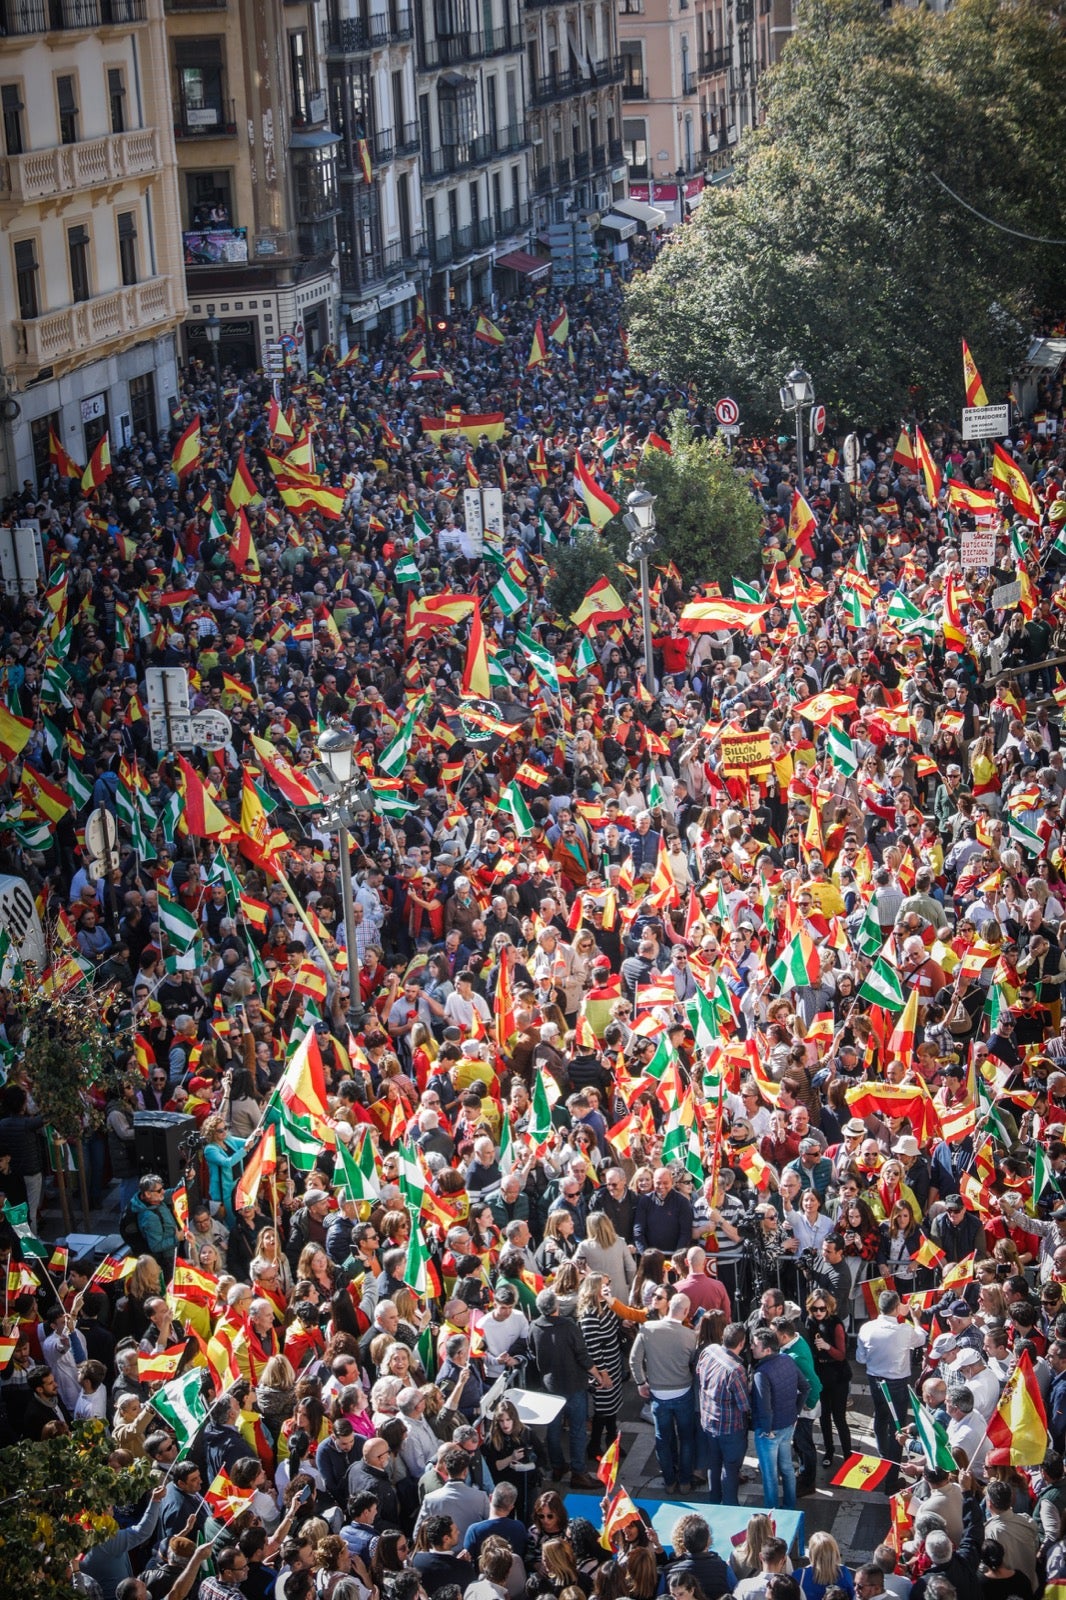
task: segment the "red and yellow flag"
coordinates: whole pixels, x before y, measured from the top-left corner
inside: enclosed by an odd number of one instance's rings
[[[1030,1356],[1023,1352],[1003,1392],[998,1406],[989,1423],[988,1436],[993,1448],[1009,1448],[1011,1466],[1033,1466],[1042,1462],[1048,1448],[1047,1415]]]
[[[228,513],[233,516],[239,509],[250,506],[254,507],[262,504],[263,498],[258,489],[242,448],[238,456],[231,484],[227,490],[225,502]]]
[[[532,370],[547,362],[548,354],[541,320],[539,316],[536,322],[529,355],[526,364],[526,370]]]
[[[969,349],[967,342],[963,337],[961,342],[965,399],[966,407],[982,407],[988,405],[988,398],[975,362]]]
[[[1041,516],[1040,507],[1030,483],[1018,464],[998,442],[993,442],[992,486],[1008,497],[1017,512],[1028,520],[1039,523]]]
[[[203,452],[200,416],[198,412],[178,439],[173,452],[171,466],[180,481],[201,463]]]
[[[846,1460],[831,1480],[832,1486],[871,1490],[877,1487],[893,1469],[893,1463],[878,1457],[852,1453]]]

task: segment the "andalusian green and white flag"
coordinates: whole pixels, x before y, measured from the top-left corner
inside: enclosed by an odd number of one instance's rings
[[[203,1367],[195,1367],[164,1385],[148,1402],[175,1432],[181,1449],[186,1447],[207,1420],[208,1404],[202,1393]]]
[[[429,1280],[428,1273],[429,1255],[423,1236],[419,1213],[417,1209],[409,1207],[411,1225],[407,1257],[404,1273],[404,1282],[418,1295],[426,1296]]]
[[[494,601],[503,612],[505,617],[510,617],[528,603],[528,595],[505,568],[502,576],[490,592],[490,599]]]
[[[425,1192],[425,1180],[422,1168],[416,1153],[406,1144],[399,1144],[396,1151],[399,1163],[399,1181],[402,1195],[405,1202],[414,1211],[416,1218],[421,1209],[422,1199]]]
[[[155,630],[146,604],[143,599],[138,599],[135,604],[134,612],[137,624],[138,639],[148,638]]]
[[[883,957],[878,956],[859,992],[858,998],[888,1009],[903,1010],[905,1005],[905,999],[896,973]]]
[[[1007,1004],[1004,997],[1001,985],[995,981],[990,982],[988,994],[983,1009],[983,1015],[989,1019],[989,1030],[990,1034],[997,1031],[999,1019]]]
[[[802,927],[795,934],[779,958],[770,969],[771,975],[778,983],[783,994],[796,987],[813,985],[816,981],[817,954],[813,941]]]
[[[534,821],[523,796],[519,784],[513,780],[499,795],[498,810],[507,814],[512,820],[519,837],[529,837],[534,829]]]
[[[805,620],[800,610],[798,602],[794,600],[790,609],[790,625],[794,626],[798,637],[806,637],[809,631]]]
[[[702,1158],[699,1149],[698,1129],[684,1120],[683,1110],[680,1105],[671,1110],[667,1119],[660,1158],[661,1164],[665,1166],[674,1161],[682,1161],[687,1169],[702,1183],[704,1176]]]
[[[1009,833],[1023,848],[1039,857],[1043,854],[1045,847],[1045,842],[1042,837],[1018,818],[1011,816],[1008,827]]]
[[[178,954],[184,954],[191,950],[200,937],[200,931],[195,918],[174,900],[160,894],[158,900],[158,919],[161,932],[166,933],[171,946]]]
[[[920,1401],[912,1389],[909,1391],[916,1432],[929,1466],[951,1472],[958,1470],[950,1449],[946,1431]],[[889,1399],[889,1410],[894,1410]]]
[[[540,681],[557,696],[559,695],[559,683],[556,663],[550,651],[531,636],[520,631],[516,635],[516,645],[528,658],[528,663]]]
[[[66,787],[75,805],[75,809],[79,812],[91,801],[93,787],[71,758],[67,760]]]
[[[551,1108],[547,1096],[543,1072],[536,1072],[534,1080],[534,1087],[528,1131],[534,1150],[546,1143],[552,1132]]]
[[[698,986],[694,995],[685,1005],[686,1014],[693,1029],[697,1048],[705,1050],[711,1049],[721,1044],[718,1022],[718,1012],[704,992]]]
[[[275,1091],[270,1099],[267,1108],[267,1119],[275,1122],[279,1147],[283,1149],[292,1167],[301,1172],[310,1172],[322,1156],[323,1148],[322,1143],[301,1120],[293,1116]]]
[[[64,746],[63,734],[54,722],[46,716],[42,716],[42,724],[45,747],[53,761],[57,762],[61,759]]]
[[[173,850],[176,846],[177,838],[177,825],[182,813],[182,800],[180,795],[175,792],[166,801],[160,815],[160,824],[164,840],[169,849]]]
[[[557,538],[543,512],[538,512],[538,531],[542,546],[553,546],[557,544]]]
[[[938,625],[937,619],[922,612],[902,590],[896,590],[893,594],[888,607],[888,617],[899,624],[902,634],[916,633],[924,637],[932,639]]]
[[[884,945],[885,937],[876,913],[873,901],[867,903],[862,922],[854,938],[854,947],[869,960],[879,955]]]
[[[833,762],[835,770],[845,776],[851,776],[857,771],[859,763],[855,751],[853,742],[846,731],[833,722],[827,728],[827,751]]]
[[[393,572],[394,581],[400,585],[417,584],[421,582],[422,575],[414,559],[409,556],[404,556],[397,562]]]
[[[863,576],[868,576],[869,572],[869,560],[865,540],[860,536],[858,547],[855,558],[855,568],[858,573]]]
[[[510,1120],[505,1114],[502,1119],[498,1160],[501,1176],[505,1178],[513,1168],[517,1159],[515,1149],[513,1136],[511,1130]]]
[[[391,777],[399,777],[405,767],[411,746],[414,739],[416,723],[416,714],[412,711],[406,718],[396,734],[380,757],[378,762],[379,770]]]
[[[225,888],[227,899],[227,905],[230,916],[236,917],[240,909],[241,886],[231,865],[223,850],[218,848],[212,860],[208,873],[208,883],[221,883]]]
[[[50,1257],[52,1247],[44,1244],[32,1234],[29,1223],[28,1205],[24,1203],[18,1205],[4,1204],[3,1215],[18,1239],[23,1260],[31,1258],[46,1260]]]
[[[732,583],[734,599],[749,603],[762,603],[762,594],[760,589],[734,577]]]
[[[653,764],[649,775],[648,798],[649,808],[662,807],[666,801],[657,769]]]
[[[347,1148],[343,1140],[338,1137],[337,1142],[334,1182],[343,1186],[351,1200],[372,1202],[378,1198],[380,1193],[380,1186],[376,1184],[370,1187],[359,1163]]]
[[[596,658],[594,650],[587,638],[582,634],[575,657],[575,668],[577,672],[586,672],[596,665]]]
[[[415,510],[413,517],[413,527],[415,535],[421,538],[433,538],[433,531],[429,523],[420,511]]]

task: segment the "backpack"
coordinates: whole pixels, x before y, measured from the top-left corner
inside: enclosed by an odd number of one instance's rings
[[[121,1237],[134,1255],[150,1253],[140,1227],[139,1220],[131,1201],[124,1209],[120,1217],[118,1226]]]

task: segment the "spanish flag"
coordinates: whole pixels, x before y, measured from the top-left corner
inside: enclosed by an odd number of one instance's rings
[[[307,806],[320,803],[322,797],[311,781],[297,769],[266,739],[250,734],[250,741],[262,763],[265,774],[288,801],[299,806]]]
[[[419,639],[431,637],[435,632],[449,628],[466,619],[476,607],[477,601],[474,595],[434,595],[422,600],[409,599],[405,626],[405,643],[409,645]]]
[[[50,426],[48,444],[49,461],[60,476],[81,480],[84,471],[73,459],[64,448],[55,431],[54,427]]]
[[[478,341],[497,346],[504,344],[506,338],[499,327],[483,314],[478,314],[474,337]]]
[[[268,406],[268,428],[272,437],[280,438],[290,443],[295,440],[295,433],[288,419],[275,399],[271,397]],[[347,360],[346,356],[339,365],[344,365]]]
[[[526,365],[526,370],[532,370],[547,362],[548,356],[541,319],[538,317],[536,322],[529,355]]]
[[[251,861],[273,875],[276,871],[277,857],[292,846],[285,833],[271,826],[255,785],[246,769],[243,776],[240,834],[237,848]]]
[[[894,464],[903,466],[912,472],[917,470],[917,460],[912,442],[905,428],[901,428],[900,434],[893,452],[892,460]]]
[[[261,1136],[246,1165],[234,1192],[234,1206],[237,1211],[244,1206],[254,1204],[261,1182],[276,1171],[277,1163],[276,1132],[274,1123],[269,1123]]]
[[[803,555],[813,559],[815,553],[812,538],[817,528],[817,520],[809,504],[801,492],[797,489],[793,491],[791,500],[788,535],[794,549],[789,558],[789,566],[798,565]]]
[[[1041,515],[1038,502],[1030,484],[1024,473],[1015,461],[997,442],[993,442],[992,486],[1007,496],[1018,513],[1027,519],[1039,524]]]
[[[51,822],[58,822],[70,808],[71,800],[59,787],[37,772],[28,763],[24,763],[20,783],[15,796],[26,806]]]
[[[232,481],[226,495],[226,509],[231,516],[244,507],[250,506],[254,507],[262,504],[263,498],[258,489],[247,462],[243,447],[238,456]]]
[[[988,398],[979,373],[966,341],[961,339],[965,399],[966,407],[982,407],[988,405]]]
[[[476,444],[483,433],[492,443],[498,443],[505,435],[505,417],[503,412],[483,414],[468,414],[455,411],[443,417],[422,416],[420,420],[422,432],[434,445],[439,445],[443,436],[447,434],[460,434],[472,444]],[[393,436],[389,446],[395,448],[397,442]]]
[[[191,837],[228,839],[234,837],[236,830],[232,822],[224,815],[207,789],[203,780],[182,754],[178,753],[177,760],[184,803],[183,819]]]
[[[261,580],[261,570],[246,511],[242,505],[237,509],[229,554],[231,560],[239,573],[246,581],[257,586]]]
[[[216,1519],[226,1523],[247,1508],[255,1493],[254,1485],[239,1488],[231,1481],[224,1468],[219,1470],[204,1494],[203,1499]]]
[[[224,692],[235,696],[248,705],[255,699],[251,688],[241,680],[224,671],[222,675]]]
[[[472,610],[466,660],[461,686],[463,695],[475,696],[482,699],[490,699],[491,693],[487,648],[479,606],[475,603]]]
[[[568,310],[564,304],[555,319],[549,324],[548,337],[561,346],[565,345],[569,338],[570,328]]]
[[[604,577],[598,580],[589,590],[578,608],[571,616],[571,620],[581,631],[586,631],[594,625],[604,622],[620,621],[629,617],[628,609],[608,579]]]
[[[33,730],[34,725],[32,721],[14,715],[0,704],[0,760],[9,763],[15,760],[25,746]]]
[[[893,1463],[878,1457],[852,1453],[831,1480],[833,1486],[855,1489],[874,1490],[889,1474],[893,1468]]]
[[[579,450],[574,457],[574,490],[584,501],[590,520],[598,531],[620,511],[620,504],[598,485],[586,466]]]
[[[167,1291],[169,1296],[176,1300],[184,1300],[194,1305],[213,1306],[217,1294],[219,1280],[217,1276],[191,1262],[179,1258],[175,1264],[173,1275]]]
[[[185,1357],[187,1347],[184,1341],[161,1351],[156,1351],[148,1355],[140,1354],[138,1358],[138,1372],[140,1383],[167,1382],[176,1375]]]
[[[174,448],[171,465],[173,471],[180,481],[200,464],[202,457],[201,420],[198,412],[181,435]]]
[[[278,477],[277,487],[283,503],[291,509],[304,513],[316,510],[331,520],[341,520],[346,491],[322,485],[304,485],[291,478]]]
[[[112,472],[109,442],[109,436],[106,432],[96,446],[81,478],[81,485],[83,492],[90,493],[96,490]]]
[[[1033,1466],[1042,1462],[1048,1448],[1047,1415],[1030,1356],[1023,1352],[1005,1388],[998,1406],[989,1423],[988,1436],[993,1448],[1007,1448],[1010,1452],[1010,1465],[1015,1466]]]
[[[369,186],[372,182],[373,173],[368,141],[364,136],[356,139],[358,157],[365,183]]]
[[[931,453],[920,428],[915,429],[917,458],[922,470],[928,497],[932,505],[936,505],[942,486],[942,477],[933,460]]]
[[[314,1029],[308,1029],[290,1059],[277,1086],[277,1094],[284,1106],[294,1115],[323,1120],[328,1116],[324,1070],[320,1049]]]

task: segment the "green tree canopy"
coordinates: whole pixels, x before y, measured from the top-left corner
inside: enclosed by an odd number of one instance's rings
[[[551,606],[568,626],[571,613],[577,609],[588,590],[602,577],[606,577],[625,594],[626,580],[620,571],[611,545],[596,533],[583,532],[569,545],[560,544],[546,550],[545,556],[551,570],[551,575],[546,586],[546,596]],[[616,524],[621,527],[620,520],[616,518],[608,526],[608,534]]]
[[[875,0],[803,0],[794,37],[763,82],[767,121],[740,143],[733,185],[709,190],[696,215],[628,291],[633,362],[677,382],[695,381],[705,402],[729,392],[741,405],[743,423],[766,427],[777,417],[779,382],[797,360],[808,368],[834,422],[874,426],[915,412],[955,418],[963,405],[960,340],[966,337],[993,402],[1006,397],[1008,378],[1023,352],[1033,304],[1061,303],[1066,284],[1062,248],[1027,241],[990,226],[945,194],[939,179],[975,208],[1020,233],[1060,239],[1066,231],[1066,175],[1059,157],[1066,120],[1066,37],[1056,10],[1035,0],[961,0],[944,15],[901,7],[884,14]]]
[[[662,561],[675,561],[687,583],[713,578],[723,583],[733,575],[749,577],[757,573],[761,516],[746,475],[737,471],[722,441],[694,438],[683,411],[677,410],[671,416],[669,434],[673,454],[654,449],[645,451],[637,475],[646,488],[656,495],[657,542]]]

